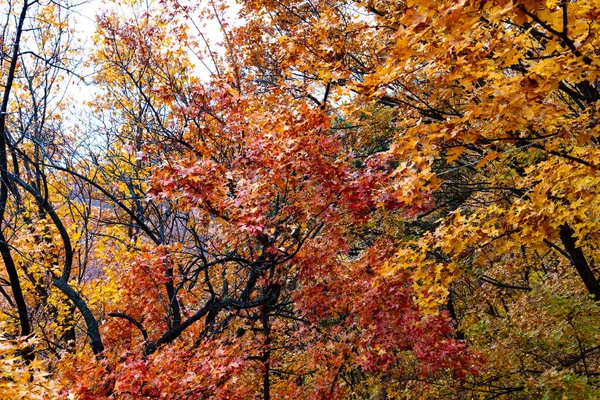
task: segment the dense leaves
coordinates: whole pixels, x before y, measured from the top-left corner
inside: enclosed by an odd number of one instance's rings
[[[64,84],[81,70],[76,61],[84,56],[69,36],[70,5],[12,2],[3,8],[0,168],[0,246],[3,262],[0,361],[6,365],[0,384],[14,398],[346,398],[598,398],[600,283],[597,277],[599,200],[597,195],[600,76],[600,8],[593,0],[565,1],[243,1],[235,6],[214,0],[202,3],[165,0],[156,3],[116,2],[99,15],[85,68],[94,69],[92,99],[69,111]],[[220,44],[208,34],[220,30]]]

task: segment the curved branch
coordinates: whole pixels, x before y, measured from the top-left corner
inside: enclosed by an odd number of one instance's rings
[[[56,287],[72,301],[79,310],[84,318],[87,328],[87,333],[90,338],[90,343],[93,352],[96,356],[104,351],[104,347],[102,343],[97,321],[93,314],[79,293],[76,292],[68,283],[61,279],[56,279],[52,284]]]
[[[139,329],[146,343],[147,341],[148,343],[148,334],[146,330],[141,323],[131,316],[130,315],[118,312],[113,312],[108,314],[108,316],[120,318],[127,320],[129,322]]]
[[[179,325],[172,328],[162,335],[159,339],[154,342],[147,344],[144,350],[145,355],[149,355],[157,351],[160,346],[162,345],[171,343],[180,336],[183,331],[206,315],[211,311],[218,308],[214,302],[208,301],[206,305],[189,318]]]
[[[87,334],[89,335],[93,353],[97,355],[103,352],[104,348],[101,339],[98,327],[98,322],[82,297],[68,283],[72,265],[73,253],[69,235],[65,227],[50,203],[33,187],[18,177],[7,172],[12,180],[22,187],[28,192],[35,197],[36,201],[50,216],[61,236],[65,251],[65,262],[63,268],[63,272],[60,278],[54,280],[53,285],[63,292],[77,307],[84,318],[87,328]]]
[[[60,235],[63,242],[65,254],[65,261],[61,277],[66,283],[69,280],[72,267],[73,257],[73,251],[69,235],[60,218],[50,203],[32,186],[18,177],[10,173],[8,173],[11,179],[33,196],[40,207],[44,209],[48,214],[59,232]]]

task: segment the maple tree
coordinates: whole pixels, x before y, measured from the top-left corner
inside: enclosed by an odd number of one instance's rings
[[[232,27],[227,3],[213,0],[200,4],[166,0],[153,4],[119,4],[127,12],[107,11],[98,16],[91,59],[97,96],[87,104],[88,120],[75,126],[61,97],[64,80],[80,55],[68,38],[68,6],[25,1],[8,3],[2,39],[3,99],[0,117],[0,249],[3,261],[0,360],[9,367],[0,384],[12,397],[139,398],[497,398],[598,398],[598,318],[597,223],[599,211],[596,192],[600,43],[598,37],[600,9],[593,1],[492,0],[488,1],[244,1],[239,4],[239,21]],[[220,27],[223,43],[210,43],[205,23]]]

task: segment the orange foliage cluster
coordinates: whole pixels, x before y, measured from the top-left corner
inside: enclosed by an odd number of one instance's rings
[[[4,365],[0,388],[10,398],[138,399],[361,398],[597,398],[600,394],[600,284],[598,277],[600,199],[597,195],[600,80],[600,7],[592,0],[564,0],[240,1],[233,25],[227,2],[119,2],[98,17],[90,59],[96,96],[80,110],[86,122],[76,121],[62,100],[61,81],[81,54],[69,40],[68,7],[21,0],[6,6],[6,34],[1,38],[4,99],[0,115],[0,248],[5,268],[1,271],[0,362]],[[219,26],[223,42],[210,44],[206,26]]]

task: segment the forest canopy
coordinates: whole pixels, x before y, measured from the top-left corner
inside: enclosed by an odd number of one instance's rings
[[[8,399],[532,399],[600,399],[600,117],[600,4],[594,0],[326,0],[201,0],[136,0],[81,4],[67,0],[10,0],[0,4],[0,397]],[[97,6],[96,18],[84,27],[80,15]]]

